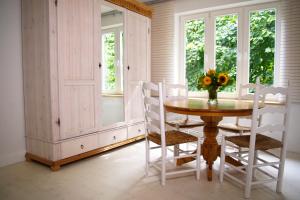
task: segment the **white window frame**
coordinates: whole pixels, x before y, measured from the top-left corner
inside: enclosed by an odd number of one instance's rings
[[[204,70],[215,66],[215,18],[218,16],[233,14],[238,14],[238,33],[237,60],[236,91],[232,93],[226,92],[219,92],[217,97],[224,98],[236,98],[241,84],[247,84],[249,79],[249,56],[250,50],[249,33],[250,29],[249,24],[249,15],[251,11],[276,8],[275,46],[274,65],[274,85],[278,85],[279,80],[280,38],[280,10],[279,3],[275,2],[271,3],[266,3],[240,7],[235,7],[217,10],[215,9],[207,10],[194,14],[187,14],[179,15],[179,23],[178,46],[177,44],[178,52],[178,61],[179,83],[186,84],[185,71],[186,68],[185,63],[185,35],[184,26],[186,21],[195,19],[204,18],[205,19],[205,37]],[[189,92],[189,96],[194,97],[207,97],[207,91],[202,91],[200,92]]]

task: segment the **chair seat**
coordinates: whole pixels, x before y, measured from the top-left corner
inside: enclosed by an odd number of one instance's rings
[[[218,125],[218,129],[219,128],[223,130],[230,131],[238,133],[242,132],[244,133],[249,132],[251,131],[251,127],[243,126],[230,123],[226,123]]]
[[[202,126],[204,125],[204,122],[188,119],[189,120],[184,119],[180,119],[180,120],[167,121],[166,124],[172,127],[176,127],[178,126],[180,128],[192,128]]]
[[[174,130],[170,130],[172,131],[166,131],[166,144],[167,146],[171,146],[184,143],[193,142],[197,141],[198,139],[198,138],[192,135],[180,131]],[[157,133],[153,132],[150,132],[147,138],[151,141],[159,145],[161,145],[161,135]]]
[[[256,136],[256,140],[255,149],[258,150],[267,150],[276,148],[280,148],[282,147],[282,143],[279,141],[270,137],[261,134],[257,134]],[[250,140],[250,135],[244,135],[240,136],[231,136],[225,137],[225,140],[229,141],[236,145],[240,147],[249,148]]]

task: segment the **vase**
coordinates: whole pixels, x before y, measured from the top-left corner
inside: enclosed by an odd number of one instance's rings
[[[217,96],[217,89],[212,89],[208,90],[208,104],[213,105],[217,104],[218,103]]]

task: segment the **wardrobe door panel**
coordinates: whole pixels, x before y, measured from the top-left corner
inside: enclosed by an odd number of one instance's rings
[[[148,31],[149,25],[146,17],[140,15],[129,11],[127,13],[127,50],[128,78],[128,99],[127,97],[128,115],[129,123],[134,123],[139,122],[144,120],[143,109],[141,94],[140,81],[145,81],[147,80],[148,56],[149,55],[148,48],[148,40],[149,35]]]
[[[98,62],[99,64],[99,49],[100,41],[99,37],[100,11],[100,7],[97,0],[59,0],[57,7],[57,25],[58,47],[58,61],[59,83],[59,92],[60,132],[60,138],[64,139],[80,135],[97,131],[99,127],[99,88],[100,84]]]

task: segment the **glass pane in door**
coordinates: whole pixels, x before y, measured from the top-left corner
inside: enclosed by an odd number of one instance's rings
[[[205,23],[203,19],[197,19],[195,20],[191,20],[186,22],[184,26],[185,36],[185,54],[186,78],[188,86],[189,91],[198,91],[197,87],[199,74],[204,72],[204,60],[205,38]]]
[[[236,81],[237,59],[237,51],[238,17],[236,14],[231,14],[229,15],[217,16],[215,20],[215,63],[217,71],[223,72],[227,72],[233,80],[233,84],[221,89],[221,91],[232,92],[236,91]]]

